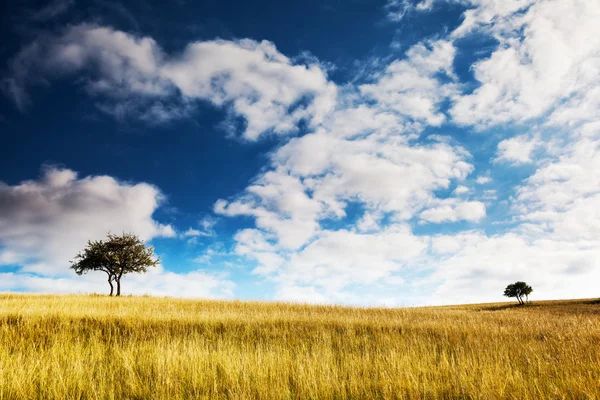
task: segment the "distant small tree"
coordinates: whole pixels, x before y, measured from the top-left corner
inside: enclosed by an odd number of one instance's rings
[[[507,286],[504,292],[504,296],[509,297],[516,297],[520,305],[526,303],[523,299],[524,296],[528,303],[528,297],[533,291],[532,287],[521,281],[519,281],[514,283]]]
[[[131,233],[124,233],[120,236],[108,233],[106,240],[92,241],[88,241],[88,245],[83,251],[76,255],[71,267],[79,275],[92,271],[101,271],[107,274],[110,287],[110,296],[112,296],[114,291],[113,281],[117,283],[116,297],[121,295],[121,280],[123,276],[129,273],[146,273],[148,268],[157,266],[160,260],[154,256],[153,248],[147,246],[140,240],[138,236]]]

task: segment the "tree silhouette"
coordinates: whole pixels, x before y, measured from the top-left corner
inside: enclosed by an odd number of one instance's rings
[[[521,305],[525,303],[522,297],[526,297],[525,298],[528,303],[528,297],[533,291],[532,287],[521,281],[518,281],[513,284],[509,284],[506,288],[504,292],[504,296],[509,297],[515,297]]]
[[[154,267],[158,264],[160,260],[154,256],[153,248],[147,246],[140,240],[138,236],[131,233],[124,233],[120,236],[108,233],[106,240],[88,241],[88,245],[83,251],[76,255],[71,267],[79,276],[90,271],[101,271],[106,273],[110,287],[110,296],[113,296],[114,288],[113,282],[116,282],[117,288],[116,296],[121,296],[121,280],[123,276],[129,273],[146,273],[149,267]]]

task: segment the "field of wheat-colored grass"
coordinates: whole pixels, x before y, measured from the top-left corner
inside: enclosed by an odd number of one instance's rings
[[[403,309],[366,309],[269,303],[200,301],[145,297],[56,296],[0,294],[0,399],[203,399],[319,399],[472,398],[487,399],[600,398],[600,303],[592,301],[539,302],[523,307],[499,304]]]

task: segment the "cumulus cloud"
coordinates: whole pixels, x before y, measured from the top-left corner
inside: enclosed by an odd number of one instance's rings
[[[565,298],[595,296],[597,291],[593,284],[600,276],[600,266],[597,262],[600,226],[596,204],[599,200],[597,154],[600,149],[600,104],[597,100],[597,76],[600,47],[596,33],[599,8],[595,2],[535,1],[495,2],[479,1],[467,14],[462,26],[453,34],[465,35],[474,30],[483,29],[497,37],[501,44],[491,57],[476,64],[475,75],[482,85],[471,94],[460,97],[452,110],[453,117],[460,122],[472,124],[480,131],[491,125],[509,126],[528,121],[535,124],[534,134],[516,135],[500,142],[495,160],[517,164],[529,163],[536,171],[515,188],[515,194],[510,201],[515,226],[502,233],[491,235],[479,231],[432,237],[434,272],[420,283],[424,287],[435,287],[433,297],[437,303],[452,303],[469,301],[490,301],[489,292],[498,292],[509,281],[524,280],[534,285],[538,298]],[[479,290],[472,290],[474,283]]]
[[[478,6],[467,12],[464,22],[454,34],[462,35],[482,25],[501,43],[490,57],[475,63],[473,67],[475,78],[481,85],[472,94],[456,96],[451,112],[455,121],[461,124],[473,125],[478,129],[504,123],[520,123],[541,117],[567,100],[573,105],[589,94],[590,89],[599,87],[597,77],[600,70],[600,26],[596,23],[600,17],[600,4],[594,1],[578,0],[541,1],[519,0],[502,2],[483,0],[472,3]],[[555,120],[564,119],[564,112],[555,115]],[[572,106],[570,115],[577,111]]]
[[[428,238],[414,236],[406,222],[438,201],[434,191],[449,188],[452,183],[462,181],[473,171],[469,153],[459,146],[434,138],[428,143],[417,142],[419,128],[415,128],[414,120],[438,125],[444,118],[438,111],[436,89],[445,85],[435,75],[442,71],[450,72],[453,47],[444,41],[417,45],[383,74],[375,77],[373,84],[361,86],[359,96],[349,105],[341,103],[314,132],[290,140],[270,154],[271,168],[257,176],[244,192],[229,200],[221,199],[215,203],[214,212],[228,216],[251,216],[257,228],[238,232],[234,252],[257,262],[254,273],[265,276],[277,283],[279,298],[321,302],[324,298],[349,302],[353,295],[343,292],[352,285],[402,281],[395,274],[427,248]],[[473,202],[462,205],[453,203],[454,214],[450,219],[480,219],[485,213],[485,205]],[[348,217],[348,207],[350,203],[362,205],[365,213],[356,224],[347,225],[346,229],[332,230],[323,228],[327,221],[342,221]]]
[[[266,247],[259,251],[255,249],[245,254],[259,263],[253,273],[268,277],[277,284],[276,299],[322,303],[334,301],[346,303],[361,303],[347,288],[358,285],[372,287],[383,283],[396,285],[404,282],[396,274],[415,261],[428,247],[428,238],[413,235],[409,227],[403,224],[397,224],[375,232],[358,232],[345,229],[335,230],[322,230],[316,239],[300,250],[292,252],[278,252],[272,247]]]
[[[322,205],[314,199],[309,197],[303,184],[298,178],[281,171],[270,171],[257,179],[255,183],[248,187],[245,195],[231,202],[220,200],[215,204],[214,212],[229,216],[254,216],[257,227],[276,234],[281,245],[288,248],[297,248],[303,245],[318,229],[317,217],[321,211]]]
[[[541,145],[539,138],[532,136],[533,137],[522,135],[503,140],[498,145],[496,161],[503,161],[515,164],[528,163],[532,161],[531,156],[534,150]]]
[[[514,206],[523,219],[532,222],[542,223],[553,231],[555,236],[560,236],[565,238],[594,240],[600,228],[600,222],[595,204],[600,195],[600,164],[597,154],[600,149],[600,128],[595,138],[584,137],[574,141],[565,147],[561,155],[538,169],[517,191],[517,196]]]
[[[454,201],[453,198],[439,202],[441,203],[420,213],[420,219],[426,222],[436,223],[447,222],[454,222],[463,220],[471,222],[478,222],[486,216],[486,207],[482,202],[478,201]]]
[[[450,235],[434,235],[431,239],[431,250],[434,254],[441,255],[447,254],[449,255],[457,253],[458,251],[467,246],[481,241],[485,239],[485,236],[483,232],[467,231],[458,234]]]
[[[45,274],[67,273],[70,261],[85,245],[88,240],[101,239],[108,232],[134,232],[143,240],[149,240],[155,237],[170,237],[175,235],[173,228],[155,221],[152,216],[164,197],[156,187],[144,183],[132,184],[118,181],[110,176],[92,176],[79,178],[73,170],[48,166],[38,180],[25,181],[13,186],[0,182],[0,257],[6,263],[24,265],[26,269]]]
[[[492,178],[486,175],[481,175],[477,177],[476,182],[477,184],[484,185],[489,183],[492,182]]]
[[[42,36],[24,48],[9,62],[11,75],[4,82],[6,89],[20,108],[26,107],[30,101],[27,91],[29,85],[49,79],[55,79],[79,73],[89,68],[89,76],[85,81],[85,87],[89,92],[119,97],[125,97],[131,94],[160,96],[168,94],[170,89],[169,83],[161,78],[159,71],[164,55],[155,41],[149,37],[137,38],[120,31],[93,25],[84,24],[68,28],[63,34]]]
[[[245,194],[232,201],[221,200],[215,204],[215,212],[230,216],[242,215],[255,217],[257,227],[276,235],[280,244],[289,249],[299,248],[312,238],[320,229],[319,221],[329,218],[339,219],[346,216],[345,206],[350,202],[360,202],[368,209],[392,213],[400,220],[410,219],[418,210],[424,207],[434,199],[433,190],[447,188],[453,180],[463,180],[473,168],[466,160],[467,155],[463,150],[440,142],[425,146],[407,144],[403,139],[378,138],[379,132],[360,139],[349,140],[337,138],[323,130],[291,141],[273,154],[275,169],[259,176],[255,183],[247,188]],[[321,152],[312,152],[317,147]]]
[[[3,81],[3,89],[22,110],[29,104],[28,85],[76,75],[83,76],[85,91],[110,100],[103,108],[112,114],[137,112],[139,117],[149,113],[166,121],[181,115],[181,106],[169,107],[160,102],[166,98],[173,102],[184,103],[195,100],[204,100],[230,111],[234,117],[242,117],[246,124],[243,137],[249,140],[255,140],[266,131],[281,134],[296,131],[298,121],[319,123],[335,104],[336,87],[328,81],[325,73],[317,64],[297,65],[278,51],[271,42],[246,39],[237,41],[215,40],[188,44],[180,54],[167,55],[153,38],[136,36],[110,28],[87,24],[69,27],[62,34],[42,36],[26,47],[10,61],[10,76]]]
[[[18,266],[18,272],[0,273],[0,290],[14,290],[49,293],[103,293],[107,291],[105,278],[92,273],[79,277],[70,270],[70,261],[86,244],[88,240],[103,239],[107,232],[133,232],[146,242],[157,237],[172,237],[176,234],[172,226],[162,224],[153,219],[153,214],[165,198],[157,187],[144,183],[134,183],[121,182],[109,176],[91,176],[79,178],[73,170],[56,167],[46,167],[39,179],[26,181],[12,186],[0,182],[0,265]],[[127,276],[125,284],[127,293],[211,298],[232,297],[235,285],[226,275],[197,270],[186,273],[174,273],[159,266],[146,274]]]
[[[462,195],[470,193],[471,190],[466,186],[462,185],[458,185],[460,186],[457,186],[453,193],[456,195]]]
[[[340,290],[351,284],[372,284],[380,280],[388,278],[392,273],[399,270],[409,261],[416,258],[427,246],[427,239],[414,236],[407,225],[397,225],[374,234],[363,234],[342,229],[337,231],[325,231],[320,234],[319,238],[300,251],[290,256],[289,261],[279,272],[278,279],[282,279],[287,282],[294,282],[302,284],[310,284],[322,287],[329,291],[335,291]]]
[[[511,2],[471,1],[462,24],[448,39],[419,44],[359,88],[361,98],[353,99],[352,106],[338,107],[315,132],[291,140],[271,155],[272,169],[262,175],[237,199],[219,201],[214,209],[221,214],[253,216],[257,227],[240,241],[241,253],[259,263],[254,272],[269,277],[278,284],[278,298],[311,301],[360,301],[350,290],[361,283],[384,290],[399,281],[415,303],[447,303],[500,300],[503,287],[512,280],[526,280],[534,285],[539,298],[586,296],[594,291],[589,279],[597,279],[599,268],[594,257],[600,230],[593,205],[598,201],[595,156],[599,148],[599,127],[594,116],[600,115],[593,77],[597,68],[598,42],[578,37],[595,32],[596,4],[580,2],[518,1]],[[446,120],[438,105],[450,96],[454,100],[450,113],[453,121],[483,130],[493,125],[521,123],[536,120],[540,132],[548,127],[567,126],[572,130],[554,143],[550,132],[509,137],[499,143],[495,160],[517,164],[529,163],[538,169],[518,187],[509,202],[514,224],[500,233],[490,234],[485,230],[433,236],[415,235],[405,221],[417,216],[420,221],[433,223],[465,221],[481,223],[487,212],[484,201],[497,199],[497,189],[470,189],[461,183],[473,170],[468,153],[444,140],[428,145],[414,141],[420,131],[413,123],[438,126]],[[455,51],[452,40],[481,29],[499,39],[500,45],[489,58],[474,64],[475,78],[482,84],[470,94],[460,94],[452,69]],[[346,219],[349,203],[360,203],[365,213],[353,224],[345,224],[345,229],[333,230],[323,228],[324,221]],[[449,188],[456,181],[455,196],[470,195],[474,199],[437,198],[436,191]],[[492,185],[491,171],[480,171],[475,181],[478,185]],[[388,249],[384,243],[407,243],[398,254]]]
[[[463,20],[461,24],[452,34],[453,37],[461,37],[466,35],[479,28],[485,28],[494,25],[501,27],[516,13],[527,9],[536,0],[508,0],[504,1],[488,0],[457,0],[454,2],[461,2],[469,7],[463,14]]]
[[[444,122],[445,116],[438,109],[441,102],[455,92],[455,85],[451,83],[443,83],[440,79],[440,74],[446,74],[447,79],[453,76],[452,65],[455,54],[455,48],[451,42],[443,40],[420,43],[410,48],[406,54],[406,58],[392,62],[378,78],[374,83],[361,85],[359,89],[363,95],[377,100],[379,107],[386,108],[414,120],[437,126]]]
[[[503,233],[488,236],[483,232],[465,232],[454,235],[440,235],[432,238],[432,249],[436,255],[430,262],[436,265],[435,271],[420,284],[434,286],[433,298],[438,303],[489,301],[490,297],[487,293],[499,292],[506,283],[517,280],[524,280],[533,285],[539,298],[596,297],[597,288],[592,284],[600,278],[600,266],[597,261],[600,244],[600,216],[597,205],[600,200],[600,172],[597,155],[600,150],[600,127],[593,125],[585,125],[573,132],[550,152],[542,152],[538,158],[532,161],[537,167],[536,171],[519,185],[511,202],[512,213],[516,221],[516,226]],[[477,292],[472,290],[474,283],[478,288]]]

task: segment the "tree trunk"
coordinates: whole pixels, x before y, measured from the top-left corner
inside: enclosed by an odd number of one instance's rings
[[[109,276],[108,281],[108,282],[110,286],[110,295],[108,296],[113,296],[114,287],[111,280],[111,276]]]
[[[120,277],[119,278],[115,278],[115,279],[117,283],[117,291],[116,296],[120,296],[121,294]]]

